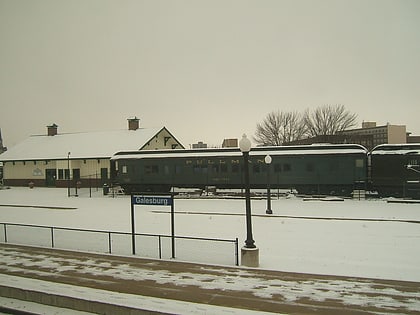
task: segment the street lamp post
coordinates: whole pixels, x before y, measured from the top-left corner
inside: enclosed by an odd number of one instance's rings
[[[270,180],[270,172],[271,168],[270,168],[272,160],[271,156],[270,155],[266,155],[265,158],[265,162],[267,166],[267,207],[266,214],[271,214],[273,213],[271,207],[271,199]]]
[[[239,147],[243,155],[244,161],[245,192],[246,210],[246,219],[247,237],[245,241],[245,245],[241,251],[241,258],[242,265],[253,267],[259,267],[259,249],[255,246],[252,234],[251,210],[250,191],[249,168],[249,153],[251,149],[251,142],[244,133],[242,138],[239,143]]]

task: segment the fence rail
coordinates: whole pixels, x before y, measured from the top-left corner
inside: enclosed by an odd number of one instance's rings
[[[0,223],[0,228],[3,227],[0,232],[0,242],[17,244],[76,250],[80,250],[104,253],[126,255],[132,255],[131,248],[132,233],[128,232],[122,232],[84,229],[37,225],[9,223]],[[234,239],[226,239],[206,238],[182,236],[174,236],[176,244],[176,258],[186,261],[206,263],[225,264],[232,264],[239,265],[238,238]],[[136,242],[138,249],[137,256],[164,259],[168,259],[172,257],[172,236],[155,234],[135,233]]]

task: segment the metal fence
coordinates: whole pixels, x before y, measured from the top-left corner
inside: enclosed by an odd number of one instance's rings
[[[132,233],[128,232],[120,232],[82,229],[35,225],[6,223],[0,223],[0,242],[7,243],[55,248],[121,255],[132,255]],[[192,262],[230,265],[232,264],[239,265],[238,240],[221,239],[163,235],[153,234],[147,234],[135,233],[136,256],[159,259],[168,259],[172,258],[173,250],[172,245],[175,244],[176,259]]]

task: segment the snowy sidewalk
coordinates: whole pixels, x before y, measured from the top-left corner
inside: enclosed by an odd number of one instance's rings
[[[179,262],[104,255],[0,244],[0,289],[1,295],[14,289],[70,297],[84,301],[82,311],[93,311],[87,308],[95,303],[121,306],[131,309],[143,309],[165,313],[188,314],[244,314],[244,310],[283,313],[341,313],[389,313],[419,314],[420,310],[420,283],[371,279],[314,275],[229,267],[193,264]],[[20,298],[31,299],[35,294],[21,294]],[[49,300],[57,304],[60,299],[54,298]]]

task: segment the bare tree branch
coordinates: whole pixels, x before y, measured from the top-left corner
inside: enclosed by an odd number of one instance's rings
[[[301,139],[305,132],[302,122],[301,114],[295,111],[289,112],[274,111],[269,113],[262,123],[258,123],[256,132],[253,140],[258,143],[256,144],[267,146],[271,145],[276,146],[282,145],[286,142]]]
[[[304,112],[303,117],[303,122],[306,128],[308,138],[309,137],[314,137],[320,135],[333,135],[340,131],[350,128],[356,125],[357,119],[357,115],[351,113],[345,109],[344,105],[325,105],[315,109],[312,112],[308,109]]]

